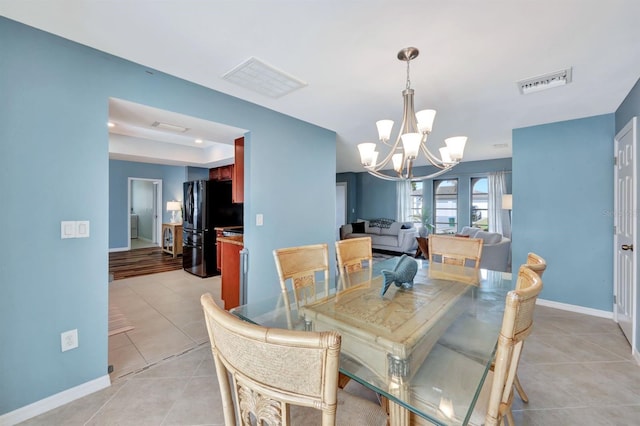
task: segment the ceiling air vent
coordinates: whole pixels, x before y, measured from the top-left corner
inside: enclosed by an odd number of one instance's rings
[[[251,57],[222,76],[222,78],[230,82],[272,98],[278,98],[306,86],[306,83],[254,57]]]
[[[156,121],[151,124],[152,127],[155,127],[161,129],[175,132],[179,133],[183,133],[187,131],[189,129],[182,126],[171,124]]]
[[[562,70],[544,75],[522,80],[517,83],[521,94],[527,94],[565,85],[572,81],[572,68]]]

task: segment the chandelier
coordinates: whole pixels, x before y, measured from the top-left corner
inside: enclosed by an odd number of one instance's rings
[[[376,122],[380,142],[391,148],[386,156],[378,163],[378,151],[376,151],[376,143],[362,143],[358,145],[362,165],[371,174],[382,179],[394,181],[408,180],[417,181],[434,178],[449,171],[461,161],[467,137],[463,136],[452,137],[445,139],[446,146],[439,149],[440,158],[433,154],[426,145],[427,139],[431,132],[436,110],[422,110],[415,113],[414,104],[414,91],[410,85],[410,61],[418,57],[419,51],[416,47],[408,47],[398,52],[397,59],[407,62],[407,69],[406,88],[402,92],[404,103],[402,122],[399,133],[394,143],[390,143],[391,131],[394,124],[392,120],[381,120]],[[438,170],[432,174],[421,176],[413,176],[413,165],[421,153],[431,165],[435,166]],[[394,175],[389,169],[390,161],[393,166]]]

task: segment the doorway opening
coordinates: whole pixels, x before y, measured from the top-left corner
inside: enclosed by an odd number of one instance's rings
[[[162,181],[157,179],[133,178],[128,178],[128,196],[127,213],[129,225],[128,228],[128,250],[139,248],[152,247],[160,246],[161,226],[160,215],[162,211]]]

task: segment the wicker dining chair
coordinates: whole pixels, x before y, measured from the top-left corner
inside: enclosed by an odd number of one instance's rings
[[[528,253],[526,265],[522,265],[533,271],[541,277],[542,277],[547,265],[545,259],[538,255],[534,253]],[[520,382],[518,375],[516,373],[514,380],[514,385],[518,394],[523,402],[528,403],[529,401],[528,396],[524,390]],[[517,285],[522,286],[530,284],[530,281],[522,281],[518,280]],[[516,289],[522,289],[522,287],[516,287]]]
[[[518,367],[523,343],[532,331],[535,304],[542,287],[542,278],[523,264],[518,271],[517,278],[519,290],[512,290],[505,296],[505,308],[500,329],[497,338],[497,346],[493,371],[488,373],[469,419],[469,425],[499,425],[506,419],[510,426],[514,426],[514,420],[511,412],[514,390],[514,382]],[[425,386],[421,383],[430,383],[427,387],[420,390],[422,394],[431,396],[424,403],[426,410],[431,410],[436,417],[442,418],[444,424],[455,423],[463,423],[466,408],[464,404],[455,410],[443,411],[438,408],[445,395],[469,394],[470,388],[477,385],[476,381],[467,382],[467,372],[473,371],[478,375],[483,373],[486,360],[477,358],[461,349],[467,345],[451,346],[442,338],[432,350],[431,354],[417,372],[412,382],[415,387]],[[465,327],[461,330],[477,335],[488,335],[489,330],[471,330]],[[487,339],[483,349],[484,353],[495,345],[495,340]],[[468,334],[460,334],[456,339],[472,337]],[[450,375],[454,375],[457,379],[452,381]]]
[[[295,304],[297,308],[311,301],[317,300],[320,295],[316,287],[317,283],[316,274],[322,274],[324,282],[324,295],[328,297],[329,287],[329,266],[328,247],[326,243],[278,249],[273,250],[273,254],[279,278],[283,298],[286,309],[288,325],[292,328],[289,294],[286,282],[290,281]]]
[[[200,296],[202,304],[222,399],[222,407],[226,426],[260,424],[281,425],[299,424],[346,425],[352,424],[387,425],[387,415],[378,404],[337,389],[341,337],[336,331],[316,332],[266,328],[243,321],[216,305],[210,293]]]
[[[347,288],[351,286],[349,274],[364,269],[364,262],[366,262],[369,270],[369,281],[372,276],[372,270],[373,258],[371,237],[362,237],[336,241],[335,243],[338,268],[342,288]]]
[[[489,398],[486,417],[486,425],[490,426],[501,424],[501,420],[506,417],[510,425],[514,426],[515,424],[511,411],[514,383],[524,341],[530,334],[532,330],[534,310],[537,298],[543,287],[541,276],[524,265],[519,268],[516,290],[510,291],[506,298],[506,305],[494,363],[493,381]]]
[[[479,268],[483,244],[483,239],[467,238],[460,238],[452,236],[438,235],[430,235],[428,239],[429,251],[429,263],[435,262],[463,266],[471,266],[475,268]]]
[[[525,266],[537,273],[541,278],[546,270],[547,265],[546,260],[537,254],[532,252],[529,252],[527,258]]]

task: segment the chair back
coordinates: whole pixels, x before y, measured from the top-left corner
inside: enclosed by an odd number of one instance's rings
[[[274,249],[273,253],[286,310],[289,328],[292,327],[290,312],[289,292],[287,288],[287,281],[291,281],[291,288],[297,308],[305,304],[318,299],[319,295],[316,287],[317,283],[316,274],[323,274],[324,284],[324,295],[329,296],[329,270],[328,247],[326,243],[278,249]]]
[[[516,286],[517,290],[510,291],[506,298],[506,303],[496,354],[493,381],[491,387],[486,423],[488,425],[495,425],[500,424],[503,415],[510,413],[513,396],[513,386],[524,340],[528,337],[532,330],[534,310],[537,298],[543,286],[540,276],[523,264],[519,269]]]
[[[430,235],[428,239],[429,247],[429,263],[435,262],[463,266],[471,266],[475,268],[479,268],[483,245],[483,239],[467,238],[460,238],[452,236],[438,235]]]
[[[535,272],[541,277],[545,271],[547,266],[545,259],[538,255],[533,252],[528,253],[526,265],[529,269],[531,269]]]
[[[341,283],[343,288],[348,288],[351,284],[349,280],[349,274],[363,269],[363,263],[366,262],[370,271],[373,263],[372,246],[371,237],[360,237],[336,241],[335,243],[338,268]]]
[[[339,358],[341,343],[341,336],[336,331],[322,332],[300,331],[268,328],[245,322],[217,306],[208,292],[201,299],[222,398],[225,426],[236,426],[238,418],[240,425],[251,425],[252,416],[256,424],[290,424],[290,406],[295,405],[314,408],[322,411],[322,425],[335,425],[336,420]]]

